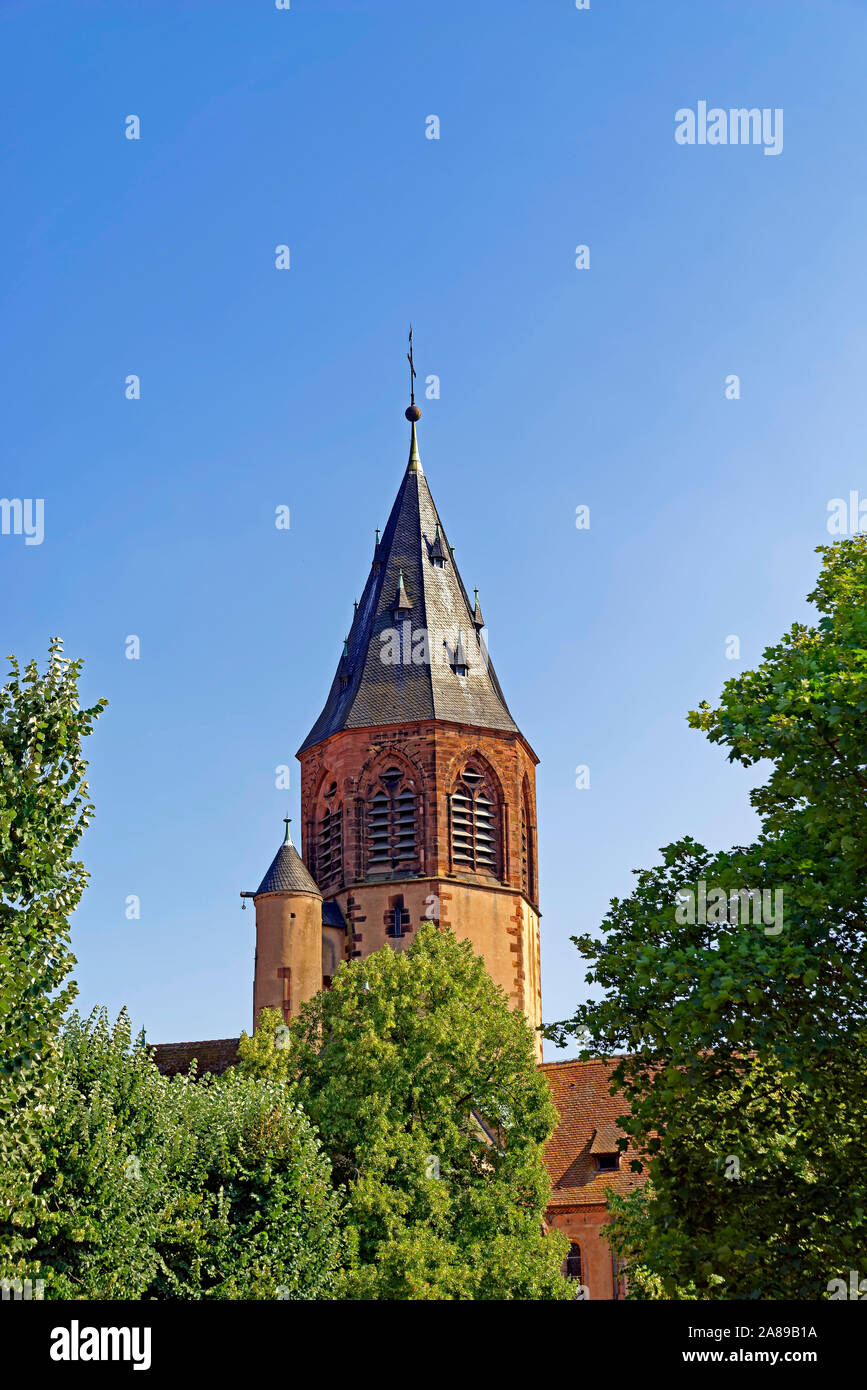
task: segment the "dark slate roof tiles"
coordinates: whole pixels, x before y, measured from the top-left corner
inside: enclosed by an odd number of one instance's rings
[[[518,732],[482,641],[473,624],[474,607],[468,599],[421,466],[411,457],[381,540],[348,638],[348,655],[334,679],[325,706],[299,752],[322,741],[342,729],[370,727],[432,718],[486,728]],[[383,662],[382,654],[395,644],[382,636],[395,630],[394,608],[401,570],[405,588],[412,601],[411,632],[427,629],[430,661],[412,662],[410,650],[399,663]],[[449,663],[448,652],[453,652],[460,632],[472,634],[466,639],[468,675],[459,677]],[[453,557],[442,568],[432,563],[431,554],[439,529],[443,554]]]
[[[340,928],[346,931],[346,923],[338,902],[334,900],[323,901],[322,910],[322,922],[324,926],[331,926]]]
[[[254,896],[266,893],[292,891],[310,893],[321,897],[321,891],[307,869],[296,848],[287,838],[286,842],[280,847]]]

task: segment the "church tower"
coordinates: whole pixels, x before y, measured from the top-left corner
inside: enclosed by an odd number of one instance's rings
[[[292,846],[290,860],[284,844],[255,897],[257,932],[255,1007],[279,1000],[286,1016],[330,978],[341,959],[362,958],[386,944],[404,950],[423,921],[431,919],[469,940],[494,979],[535,1028],[541,1024],[540,957],[536,835],[535,754],[511,716],[487,652],[478,590],[470,601],[422,468],[415,429],[421,413],[414,400],[406,413],[411,429],[408,465],[383,534],[377,532],[370,572],[322,712],[300,748],[303,863]],[[321,913],[321,948],[312,946],[312,922]]]

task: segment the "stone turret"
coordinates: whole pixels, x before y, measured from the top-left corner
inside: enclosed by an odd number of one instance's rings
[[[256,892],[242,895],[254,899],[256,923],[256,946],[253,1009],[254,1027],[263,1008],[280,1009],[285,1022],[296,1015],[301,1004],[321,989],[323,984],[323,896],[291,840],[287,816],[285,838]]]

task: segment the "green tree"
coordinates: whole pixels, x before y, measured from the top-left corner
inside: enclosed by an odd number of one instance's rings
[[[79,902],[88,875],[74,854],[93,809],[88,797],[82,744],[106,701],[82,710],[77,694],[81,663],[64,659],[60,640],[53,640],[44,675],[33,660],[22,672],[12,657],[10,677],[0,691],[0,1275],[26,1274],[26,1257],[33,1244],[37,1205],[33,1190],[39,1171],[39,1133],[41,1121],[53,1105],[60,1023],[76,992],[68,974],[74,962],[69,945],[68,918]]]
[[[541,1150],[557,1119],[549,1089],[535,1066],[532,1031],[521,1013],[514,1011],[468,943],[427,922],[406,952],[386,948],[338,970],[329,989],[305,1004],[292,1024],[290,1049],[281,1050],[277,1014],[263,1015],[255,1039],[242,1041],[242,1068],[285,1067],[299,1102],[316,1127],[332,1165],[334,1183],[345,1195],[351,1250],[340,1289],[344,1296],[360,1299],[548,1299],[571,1296],[572,1289],[559,1270],[568,1245],[560,1233],[541,1233],[550,1188]]]
[[[160,1273],[159,1236],[178,1200],[172,1174],[195,1147],[180,1117],[170,1083],[158,1073],[141,1036],[133,1041],[126,1011],[110,1027],[105,1010],[97,1010],[85,1021],[75,1014],[64,1025],[55,1105],[46,1117],[41,1138],[41,1164],[37,1185],[40,1207],[32,1259],[46,1283],[45,1297],[57,1299],[141,1299]]]
[[[715,853],[687,838],[663,848],[661,864],[639,872],[632,896],[612,901],[601,940],[589,934],[574,939],[603,995],[551,1032],[558,1041],[578,1034],[589,1051],[618,1057],[612,1077],[630,1104],[622,1125],[645,1156],[633,1163],[651,1179],[645,1195],[616,1206],[612,1238],[634,1266],[639,1291],[706,1298],[826,1297],[828,1281],[863,1260],[867,1200],[867,1086],[861,1064],[867,1033],[867,946],[864,872],[867,859],[867,537],[858,537],[823,549],[823,571],[811,597],[822,616],[815,627],[796,624],[754,670],[727,682],[716,710],[704,704],[688,718],[743,765],[769,762],[769,778],[750,795],[762,825],[755,845]],[[747,890],[762,890],[767,898],[747,900]]]
[[[338,1200],[330,1181],[330,1167],[307,1120],[292,1101],[286,1082],[238,1076],[165,1079],[158,1071],[142,1036],[133,1041],[125,1012],[111,1028],[102,1010],[85,1022],[74,1016],[64,1028],[57,1106],[44,1132],[37,1245],[30,1258],[35,1275],[44,1279],[47,1299],[314,1299],[331,1294],[342,1250]]]
[[[172,1083],[178,1125],[190,1135],[171,1165],[176,1195],[159,1235],[162,1273],[144,1297],[307,1300],[333,1297],[344,1248],[339,1195],[332,1188],[329,1163],[308,1120],[294,1100],[286,1082],[241,1076],[231,1069],[219,1080],[208,1075],[195,1082],[177,1078]]]
[[[59,640],[53,642],[45,675],[33,661],[21,674],[13,658],[11,678],[0,692],[0,1276],[44,1280],[48,1298],[315,1298],[330,1293],[341,1254],[339,1203],[330,1182],[330,1168],[308,1123],[280,1079],[163,1079],[140,1037],[133,1043],[125,1012],[111,1029],[103,1011],[84,1023],[75,1015],[62,1023],[75,995],[67,918],[79,901],[88,876],[73,855],[91,815],[81,746],[106,701],[82,711],[77,688],[82,663],[65,660]]]

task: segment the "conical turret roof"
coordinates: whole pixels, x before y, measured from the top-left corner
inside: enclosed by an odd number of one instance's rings
[[[342,659],[324,708],[299,752],[342,730],[433,718],[498,730],[518,731],[474,622],[474,606],[468,598],[420,462],[414,417],[412,421],[410,455],[407,469],[379,544],[347,642],[347,654]],[[458,631],[470,633],[466,643],[467,675],[458,675],[450,661]],[[395,620],[396,597],[402,590],[408,594],[413,608],[398,625]],[[403,626],[411,624],[411,646],[404,642]]]
[[[322,897],[322,893],[304,864],[299,853],[292,843],[287,819],[285,838],[254,895],[276,892],[303,892]]]

